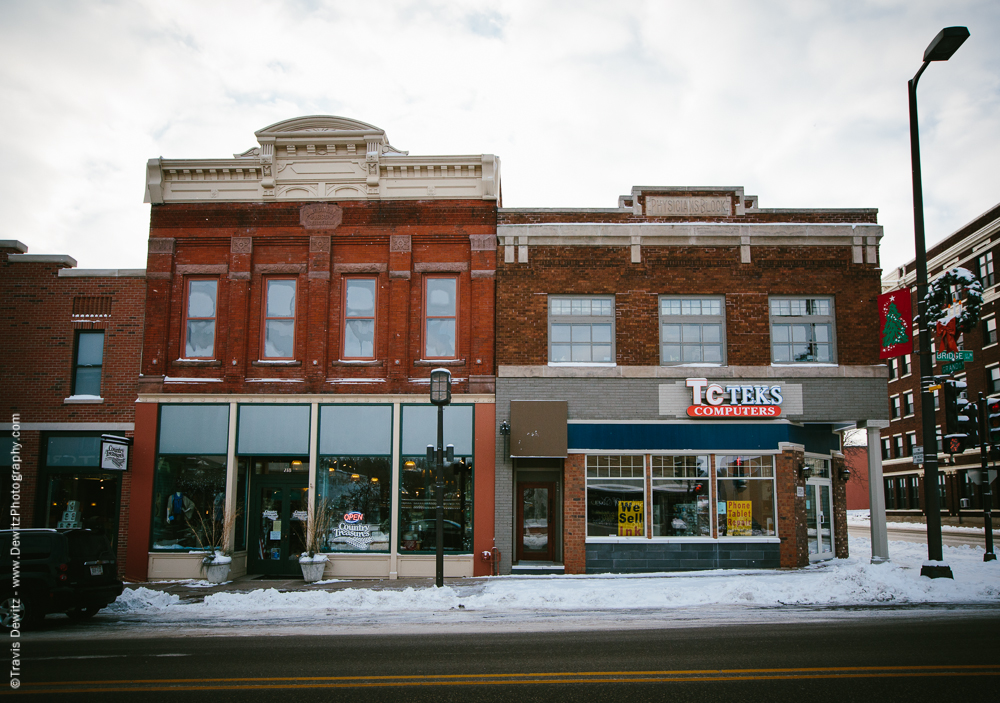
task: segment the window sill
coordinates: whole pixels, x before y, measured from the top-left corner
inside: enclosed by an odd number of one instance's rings
[[[172,362],[172,366],[177,367],[221,367],[221,360],[211,359],[177,359]]]
[[[722,368],[727,366],[727,364],[721,363],[710,363],[693,362],[689,363],[662,363],[659,365],[665,367],[684,368]]]
[[[297,360],[259,360],[251,362],[251,365],[257,367],[280,367],[284,366],[291,367],[297,367],[302,365],[302,362]]]
[[[617,366],[616,362],[554,362],[550,361],[546,363],[550,367],[601,367],[612,368]]]
[[[102,397],[89,395],[74,395],[64,399],[63,404],[100,404],[104,403],[104,399]]]
[[[772,362],[771,367],[838,367],[840,364],[825,362]]]
[[[413,361],[413,366],[462,366],[466,364],[466,359],[447,359],[431,360],[421,359]]]
[[[985,350],[997,346],[998,342],[1000,342],[1000,340],[993,342],[982,347],[981,350]]]
[[[342,360],[337,360],[331,361],[331,366],[354,367],[354,366],[361,367],[381,366],[385,363],[380,360]]]

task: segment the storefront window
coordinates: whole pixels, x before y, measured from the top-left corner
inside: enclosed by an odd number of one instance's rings
[[[226,476],[226,456],[160,456],[157,462],[154,479],[152,550],[210,549],[221,547],[225,506]]]
[[[120,474],[116,472],[103,472],[99,470],[100,436],[58,435],[45,438],[45,472],[43,480],[45,501],[41,527],[61,529],[91,529],[104,535],[116,548],[119,514]]]
[[[619,536],[624,537],[645,537],[645,488],[644,457],[640,455],[589,455],[586,459],[587,523],[587,537]]]
[[[830,462],[826,459],[806,457],[805,460],[805,465],[811,469],[810,478],[830,478]]]
[[[712,537],[711,526],[709,456],[651,456],[652,517],[652,536],[696,536]]]
[[[325,457],[321,459],[317,479],[317,499],[316,514],[319,518],[317,524],[326,535],[322,547],[323,552],[354,551],[389,552],[391,521],[391,457]]]
[[[773,456],[717,456],[717,492],[716,497],[719,535],[734,537],[757,536],[776,536],[776,513]]]
[[[400,551],[434,551],[436,547],[436,514],[435,467],[427,464],[426,455],[403,457],[400,493]],[[444,496],[444,550],[452,552],[471,552],[473,533],[472,509],[473,505],[473,469],[471,456],[456,456],[454,463],[443,468]]]

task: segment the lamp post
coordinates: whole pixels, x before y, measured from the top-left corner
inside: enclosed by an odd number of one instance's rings
[[[936,441],[935,415],[933,399],[929,386],[933,385],[930,331],[926,318],[927,268],[924,229],[916,92],[918,80],[930,62],[948,60],[969,36],[967,27],[946,27],[936,36],[925,50],[921,67],[908,83],[909,114],[916,265],[916,274],[919,329],[919,358],[920,362],[922,435],[925,446]],[[928,548],[928,563],[922,566],[921,575],[933,578],[954,578],[951,569],[943,560],[938,484],[938,461],[936,446],[934,451],[925,451],[924,474]]]
[[[451,400],[451,374],[449,370],[442,368],[432,370],[430,377],[430,400],[432,404],[437,406],[437,440],[435,454],[436,533],[436,587],[443,587],[444,563],[443,516],[444,512],[443,499],[443,475],[444,453],[443,428],[443,409]]]

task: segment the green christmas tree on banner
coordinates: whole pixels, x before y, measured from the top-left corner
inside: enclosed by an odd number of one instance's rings
[[[908,342],[909,338],[906,332],[903,320],[896,306],[895,302],[891,302],[886,313],[886,320],[882,333],[883,337],[882,342],[882,347],[887,348],[894,345]]]

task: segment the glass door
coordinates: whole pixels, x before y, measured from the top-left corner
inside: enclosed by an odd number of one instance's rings
[[[807,481],[806,490],[806,514],[809,556],[811,561],[834,558],[833,542],[833,533],[832,486],[830,480]]]
[[[248,563],[248,573],[292,577],[301,576],[298,558],[305,549],[305,537],[308,518],[307,487],[285,479],[258,479],[252,490],[249,526]]]
[[[555,539],[553,533],[553,502],[555,494],[555,483],[519,483],[517,554],[517,560],[553,561]]]

